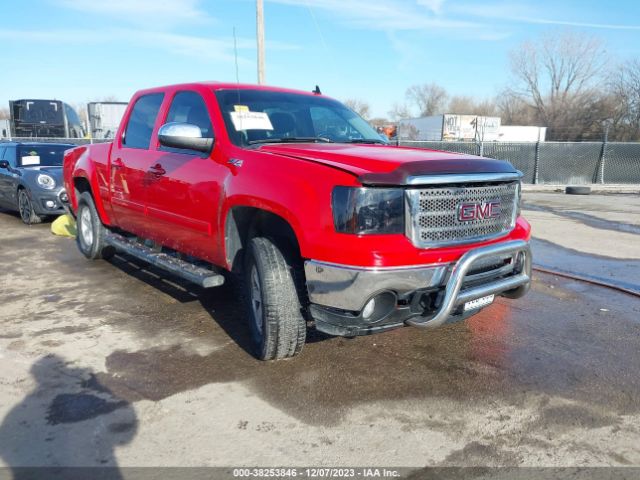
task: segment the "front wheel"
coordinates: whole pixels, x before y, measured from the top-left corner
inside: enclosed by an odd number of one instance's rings
[[[18,206],[19,212],[21,219],[24,223],[28,225],[41,223],[43,221],[43,217],[40,216],[35,213],[32,203],[27,192],[24,188],[21,188],[18,193]]]
[[[244,274],[245,296],[253,341],[257,357],[263,360],[281,359],[294,356],[302,350],[306,336],[306,324],[291,267],[278,247],[269,238],[257,237],[250,240],[245,263]]]
[[[114,255],[115,250],[112,246],[106,245],[105,238],[107,233],[107,229],[102,223],[98,214],[92,197],[88,192],[84,192],[79,196],[77,215],[77,232],[76,241],[79,249],[88,259],[106,259],[110,258]]]

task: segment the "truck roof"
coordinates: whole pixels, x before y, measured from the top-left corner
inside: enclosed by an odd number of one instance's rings
[[[138,91],[138,93],[150,93],[178,89],[191,89],[195,87],[207,87],[213,90],[221,90],[234,89],[245,90],[249,89],[254,90],[261,90],[288,93],[304,94],[312,96],[317,95],[310,90],[308,91],[271,86],[230,82],[206,81],[199,81],[201,82],[196,82],[177,84],[155,87]]]
[[[33,98],[21,98],[23,99],[20,99],[10,100],[15,103],[20,102],[62,102],[61,100],[55,99],[45,99],[39,98],[41,99]]]

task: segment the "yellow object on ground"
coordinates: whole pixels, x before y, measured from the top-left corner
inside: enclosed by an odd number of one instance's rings
[[[51,229],[52,233],[59,236],[74,237],[76,236],[76,223],[73,217],[69,214],[65,214],[58,217],[51,225]]]

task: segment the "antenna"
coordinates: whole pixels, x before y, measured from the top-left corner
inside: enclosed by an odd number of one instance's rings
[[[238,59],[237,45],[236,32],[235,25],[233,29],[234,51],[235,63],[236,83],[240,84],[239,80]]]
[[[234,51],[235,63],[236,81],[238,88],[236,89],[237,95],[237,99],[239,105],[241,103],[240,98],[239,78],[238,59],[237,47],[236,30],[235,26],[234,25],[233,29]]]

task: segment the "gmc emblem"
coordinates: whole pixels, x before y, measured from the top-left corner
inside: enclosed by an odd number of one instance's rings
[[[486,202],[463,202],[458,207],[458,220],[462,222],[494,218],[499,217],[501,213],[501,202],[498,200],[493,200]]]

